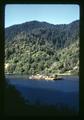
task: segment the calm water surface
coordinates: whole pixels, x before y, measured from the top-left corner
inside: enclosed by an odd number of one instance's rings
[[[15,85],[16,89],[20,91],[22,95],[25,99],[30,101],[32,104],[37,103],[51,105],[58,105],[67,106],[72,109],[79,111],[79,77],[77,76],[63,76],[64,80],[51,81],[39,80],[27,80],[27,76],[18,76],[10,75],[6,75],[6,78],[9,83],[10,84],[11,84]]]

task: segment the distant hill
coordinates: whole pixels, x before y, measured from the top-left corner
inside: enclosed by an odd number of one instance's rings
[[[6,73],[31,74],[48,74],[63,73],[67,73],[67,71],[71,72],[71,74],[78,74],[79,66],[79,20],[77,20],[69,24],[65,24],[57,25],[50,24],[46,22],[32,21],[17,25],[14,25],[9,27],[5,29],[5,66],[6,64],[5,71]]]

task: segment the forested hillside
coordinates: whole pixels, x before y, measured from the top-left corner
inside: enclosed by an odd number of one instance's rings
[[[39,74],[50,75],[58,73],[65,73],[78,74],[79,70],[79,20],[78,20],[69,24],[65,24],[57,25],[50,24],[46,22],[33,21],[24,23],[23,24],[15,25],[5,28],[5,71],[6,73],[23,74],[29,74],[27,75],[35,74]]]

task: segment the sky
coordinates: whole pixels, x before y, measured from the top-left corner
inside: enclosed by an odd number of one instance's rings
[[[72,22],[73,21],[80,19],[80,6],[76,4],[7,4],[5,7],[5,27],[8,27],[15,24],[20,24],[26,22],[35,20],[43,22],[41,21],[43,21],[54,24],[67,24]]]

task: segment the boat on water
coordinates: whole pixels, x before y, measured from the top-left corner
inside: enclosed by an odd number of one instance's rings
[[[63,80],[63,78],[61,77],[57,77],[59,78],[55,78],[52,80]]]
[[[58,75],[55,75],[53,79],[54,80],[63,80],[63,78],[59,76],[58,78]]]

